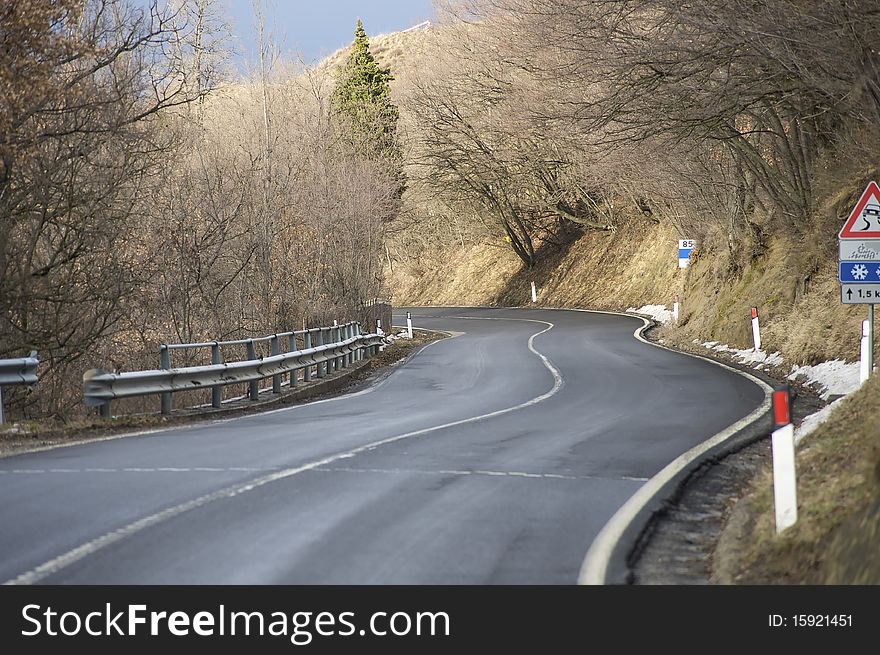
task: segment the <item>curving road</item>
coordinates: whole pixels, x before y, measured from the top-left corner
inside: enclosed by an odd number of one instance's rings
[[[415,325],[454,332],[456,336],[429,345],[378,383],[360,392],[324,401],[161,432],[0,459],[0,580],[21,583],[270,583],[574,583],[590,543],[615,511],[649,478],[677,456],[751,412],[765,398],[761,389],[744,378],[712,364],[647,345],[632,337],[642,321],[627,317],[560,310],[439,308],[412,310]]]

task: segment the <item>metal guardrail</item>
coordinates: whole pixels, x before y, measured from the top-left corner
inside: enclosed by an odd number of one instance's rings
[[[32,351],[28,357],[11,359],[0,359],[0,425],[5,422],[3,406],[2,387],[4,386],[26,384],[35,384],[38,380],[37,368],[39,364],[36,351]]]
[[[259,393],[259,381],[271,377],[273,393],[281,393],[281,375],[289,374],[291,388],[298,384],[298,371],[303,370],[302,381],[307,382],[314,376],[320,378],[335,370],[345,368],[377,351],[379,347],[386,344],[384,337],[378,334],[361,334],[359,322],[285,333],[258,338],[233,341],[162,345],[160,353],[161,369],[154,370],[111,373],[94,368],[83,375],[85,405],[101,407],[101,415],[110,416],[110,403],[116,399],[158,394],[162,397],[161,412],[168,415],[171,411],[171,396],[172,392],[212,389],[212,406],[221,407],[221,387],[238,383],[249,383],[249,398],[257,401]],[[178,349],[211,347],[212,363],[207,365],[172,368],[170,364],[170,351]],[[220,346],[246,345],[248,360],[221,362]],[[257,356],[255,342],[270,341],[271,355],[264,357]],[[281,338],[288,338],[288,352],[280,352]],[[297,346],[297,337],[301,337],[303,348]]]

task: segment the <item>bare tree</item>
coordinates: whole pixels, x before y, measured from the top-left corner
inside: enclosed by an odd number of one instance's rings
[[[50,391],[56,374],[77,361],[92,344],[112,331],[120,318],[122,301],[137,285],[137,255],[132,243],[130,226],[141,218],[142,199],[157,180],[155,163],[172,145],[171,139],[157,133],[155,117],[194,98],[167,83],[179,73],[162,52],[176,37],[175,30],[155,6],[138,10],[121,1],[46,2],[8,3],[0,11],[4,46],[0,51],[4,100],[0,121],[0,221],[0,348],[4,355],[35,347],[48,366],[41,389]],[[53,412],[61,408],[60,394],[50,394]]]

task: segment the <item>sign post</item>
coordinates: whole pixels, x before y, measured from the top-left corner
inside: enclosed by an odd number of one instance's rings
[[[868,304],[867,320],[863,326],[862,343],[862,363],[869,377],[873,371],[873,343],[874,303],[880,300],[880,187],[872,180],[864,191],[838,234],[839,242],[839,278],[841,289],[841,302],[845,304]]]
[[[873,371],[873,341],[874,309],[874,305],[870,304],[868,307],[868,318],[864,329],[863,330],[867,343],[866,349],[867,369],[868,376],[869,378]]]

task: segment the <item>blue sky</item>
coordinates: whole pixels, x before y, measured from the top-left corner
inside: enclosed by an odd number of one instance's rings
[[[362,18],[368,35],[398,31],[435,17],[431,0],[262,0],[267,26],[284,53],[300,53],[307,63],[317,61],[351,42],[357,18]],[[256,50],[252,0],[220,0],[224,6],[235,41],[237,59],[252,60]]]

